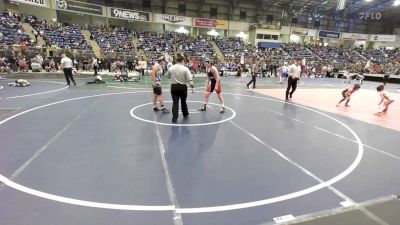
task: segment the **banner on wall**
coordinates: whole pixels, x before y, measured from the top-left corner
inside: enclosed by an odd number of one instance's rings
[[[56,9],[59,10],[68,11],[86,14],[96,15],[99,16],[103,16],[104,14],[104,7],[99,5],[91,4],[83,2],[74,1],[68,0],[57,0],[55,1]]]
[[[400,42],[400,35],[397,35],[396,38],[396,42]]]
[[[316,37],[318,32],[316,31],[318,30],[312,29],[308,29],[308,36],[312,37]]]
[[[109,16],[112,18],[123,19],[128,20],[132,20],[146,22],[150,22],[151,20],[151,13],[147,12],[137,11],[124,9],[109,7]]]
[[[366,40],[364,41],[368,40],[369,36],[369,34],[365,34],[351,33],[342,33],[341,39],[342,37],[342,39],[351,40]]]
[[[10,2],[12,2],[26,4],[42,7],[48,7],[48,5],[47,0],[10,0]]]
[[[308,36],[309,29],[305,28],[292,27],[291,30],[291,34],[303,36]]]
[[[155,23],[172,24],[186,26],[192,26],[192,19],[191,17],[179,16],[174,15],[158,14],[154,14],[154,16],[153,20]]]
[[[221,29],[228,29],[228,24],[230,23],[226,20],[207,19],[204,18],[196,18],[194,21],[194,22],[193,26],[200,27],[214,28]]]
[[[370,35],[369,40],[370,41],[377,41],[392,42],[396,41],[396,35]]]
[[[340,38],[340,32],[326,31],[322,31],[320,30],[318,34],[319,37],[324,38],[336,38],[336,39]]]

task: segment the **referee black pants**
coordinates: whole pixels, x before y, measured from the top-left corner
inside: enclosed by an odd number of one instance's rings
[[[74,84],[75,86],[76,84],[76,83],[73,77],[72,70],[72,68],[65,68],[63,69],[65,77],[65,78],[67,82],[67,85],[70,85],[70,79]]]
[[[178,118],[179,104],[179,100],[181,101],[181,105],[183,116],[186,117],[189,115],[188,109],[186,101],[187,97],[187,86],[182,84],[171,84],[171,94],[173,102],[172,111],[173,116],[172,121],[175,122]]]
[[[298,79],[297,78],[293,78],[291,75],[288,79],[288,84],[286,92],[286,101],[288,98],[290,93],[290,98],[292,98],[292,95],[295,91],[297,87],[297,83]]]
[[[385,75],[383,77],[383,82],[385,86],[388,81],[389,79],[389,76]]]
[[[248,84],[247,82],[247,87],[249,87],[251,83],[252,84],[253,82],[253,88],[256,88],[256,74],[255,76],[253,73],[252,78],[249,82]]]

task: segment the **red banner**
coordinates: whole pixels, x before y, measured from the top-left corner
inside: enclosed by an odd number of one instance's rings
[[[205,19],[203,19],[205,18],[196,18],[194,22],[194,26],[201,27],[215,28],[224,29],[228,29],[228,21],[224,20]]]

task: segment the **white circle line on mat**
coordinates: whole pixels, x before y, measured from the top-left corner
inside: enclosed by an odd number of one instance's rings
[[[304,196],[332,185],[348,176],[357,168],[361,161],[364,153],[363,143],[355,131],[350,128],[349,126],[337,119],[324,113],[308,107],[291,103],[284,102],[280,100],[276,99],[253,95],[249,95],[234,93],[223,93],[226,95],[239,96],[267,100],[291,105],[311,111],[326,117],[336,122],[341,125],[353,135],[358,145],[358,151],[355,159],[348,168],[338,175],[326,181],[316,185],[296,192],[261,200],[242,203],[207,207],[177,208],[172,205],[158,206],[136,205],[131,205],[113,204],[80,200],[51,194],[26,187],[12,181],[0,174],[0,181],[11,188],[39,197],[59,202],[76,205],[96,208],[100,208],[120,210],[141,211],[176,211],[177,213],[186,214],[201,213],[225,211],[242,209],[266,205]],[[127,94],[148,93],[151,91],[142,91],[140,92],[132,92],[110,93],[86,96],[63,100],[32,108],[12,116],[4,120],[0,121],[0,125],[12,119],[32,111],[54,105],[66,102],[97,97],[106,96]]]
[[[138,116],[134,114],[134,111],[138,109],[139,108],[149,105],[153,104],[151,103],[144,103],[146,104],[142,104],[135,107],[130,110],[130,115],[134,118],[144,122],[151,123],[164,126],[186,127],[192,127],[205,126],[218,124],[226,122],[232,119],[236,116],[236,113],[232,108],[225,106],[225,108],[231,111],[232,115],[228,118],[223,119],[223,120],[205,123],[190,124],[170,123],[157,122],[157,121],[145,119]],[[186,101],[189,103],[199,103],[203,104],[203,102],[199,101]],[[213,103],[209,102],[208,104],[219,106],[218,104]],[[163,101],[166,102],[172,102],[170,101]]]

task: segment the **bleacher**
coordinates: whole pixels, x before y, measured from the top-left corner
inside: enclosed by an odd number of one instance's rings
[[[49,23],[46,21],[39,21],[35,16],[29,16],[26,20],[43,38],[47,45],[52,46],[50,45],[55,45],[60,48],[85,50],[89,49],[89,46],[83,35],[79,26],[77,25],[51,23]]]
[[[243,54],[245,58],[251,58],[252,54],[253,54],[252,49],[252,48],[248,46],[243,42],[242,38],[234,37],[223,39],[225,38],[215,38],[214,40],[218,47],[221,51],[226,59],[229,60],[236,60],[241,58],[242,54]]]
[[[227,63],[218,65],[227,70],[236,70],[239,60],[243,56],[246,63],[256,57],[269,63],[280,65],[292,59],[299,57],[307,60],[307,64],[318,69],[328,65],[340,69],[344,67],[351,72],[362,72],[366,74],[383,74],[389,64],[394,68],[398,68],[400,63],[400,49],[386,50],[381,49],[367,50],[356,48],[351,48],[328,46],[319,46],[292,44],[284,45],[280,48],[256,49],[245,44],[241,38],[231,37],[229,38],[217,38],[213,39],[226,59]],[[105,53],[116,54],[122,54],[129,53],[132,57],[136,56],[136,49],[132,42],[134,34],[138,39],[138,49],[142,49],[147,56],[148,66],[152,63],[154,59],[167,54],[171,56],[179,51],[189,59],[200,63],[205,58],[216,59],[216,54],[209,40],[202,36],[194,36],[173,32],[131,32],[125,28],[113,26],[109,27],[95,25],[87,27],[91,33],[91,38],[95,39]],[[47,46],[58,46],[57,52],[69,49],[88,50],[89,46],[82,33],[80,26],[71,24],[60,24],[44,21],[39,21],[35,16],[29,16],[24,18],[46,41]],[[30,45],[29,35],[22,29],[19,16],[9,13],[2,13],[0,17],[0,44],[7,45],[19,44]],[[369,67],[365,67],[367,61],[371,61]],[[2,49],[3,55],[9,55]],[[26,50],[24,55],[28,56]],[[395,70],[397,74],[399,69]]]
[[[198,37],[191,37],[186,40],[182,43],[182,50],[186,57],[200,57],[215,58],[215,53],[212,47],[212,46],[205,37],[200,36]]]
[[[164,53],[168,53],[170,54],[174,52],[173,45],[171,44],[173,40],[168,40],[168,37],[171,35],[152,32],[136,32],[136,35],[139,41],[138,45],[138,49],[142,49],[146,54],[148,58],[155,58],[164,55]]]
[[[215,56],[214,50],[208,40],[202,37],[194,37],[184,34],[173,32],[158,33],[150,32],[136,32],[139,42],[138,49],[142,49],[150,59],[154,59],[167,53],[167,54],[172,55],[177,52],[183,53],[186,57],[190,58],[197,57],[205,57],[214,58]]]
[[[24,42],[24,45],[30,45],[30,40],[29,36],[23,29],[17,17],[14,14],[6,13],[7,12],[0,14],[0,44],[5,44],[10,45],[17,44],[21,44],[21,42]]]
[[[91,25],[93,26],[89,26],[89,30],[91,33],[91,37],[96,40],[100,48],[102,48],[106,52],[129,52],[131,53],[137,51],[133,45],[132,40],[132,36],[128,30],[123,27],[112,26],[109,28],[102,26]]]
[[[360,62],[366,63],[366,61],[359,55],[354,52],[352,48],[337,47],[331,46],[312,46],[308,45],[307,48],[308,48],[314,53],[318,55],[323,61],[328,62],[334,64],[344,65],[349,63],[353,63]]]
[[[299,57],[305,59],[309,62],[314,62],[319,60],[317,56],[309,50],[306,46],[302,45],[294,44],[288,44],[290,45],[285,45],[283,48],[286,53],[288,53],[289,56],[294,59]]]
[[[260,49],[258,50],[258,54],[260,57],[261,58],[270,61],[279,61],[277,62],[287,61],[291,59],[291,56],[281,48],[266,48],[264,49]]]

